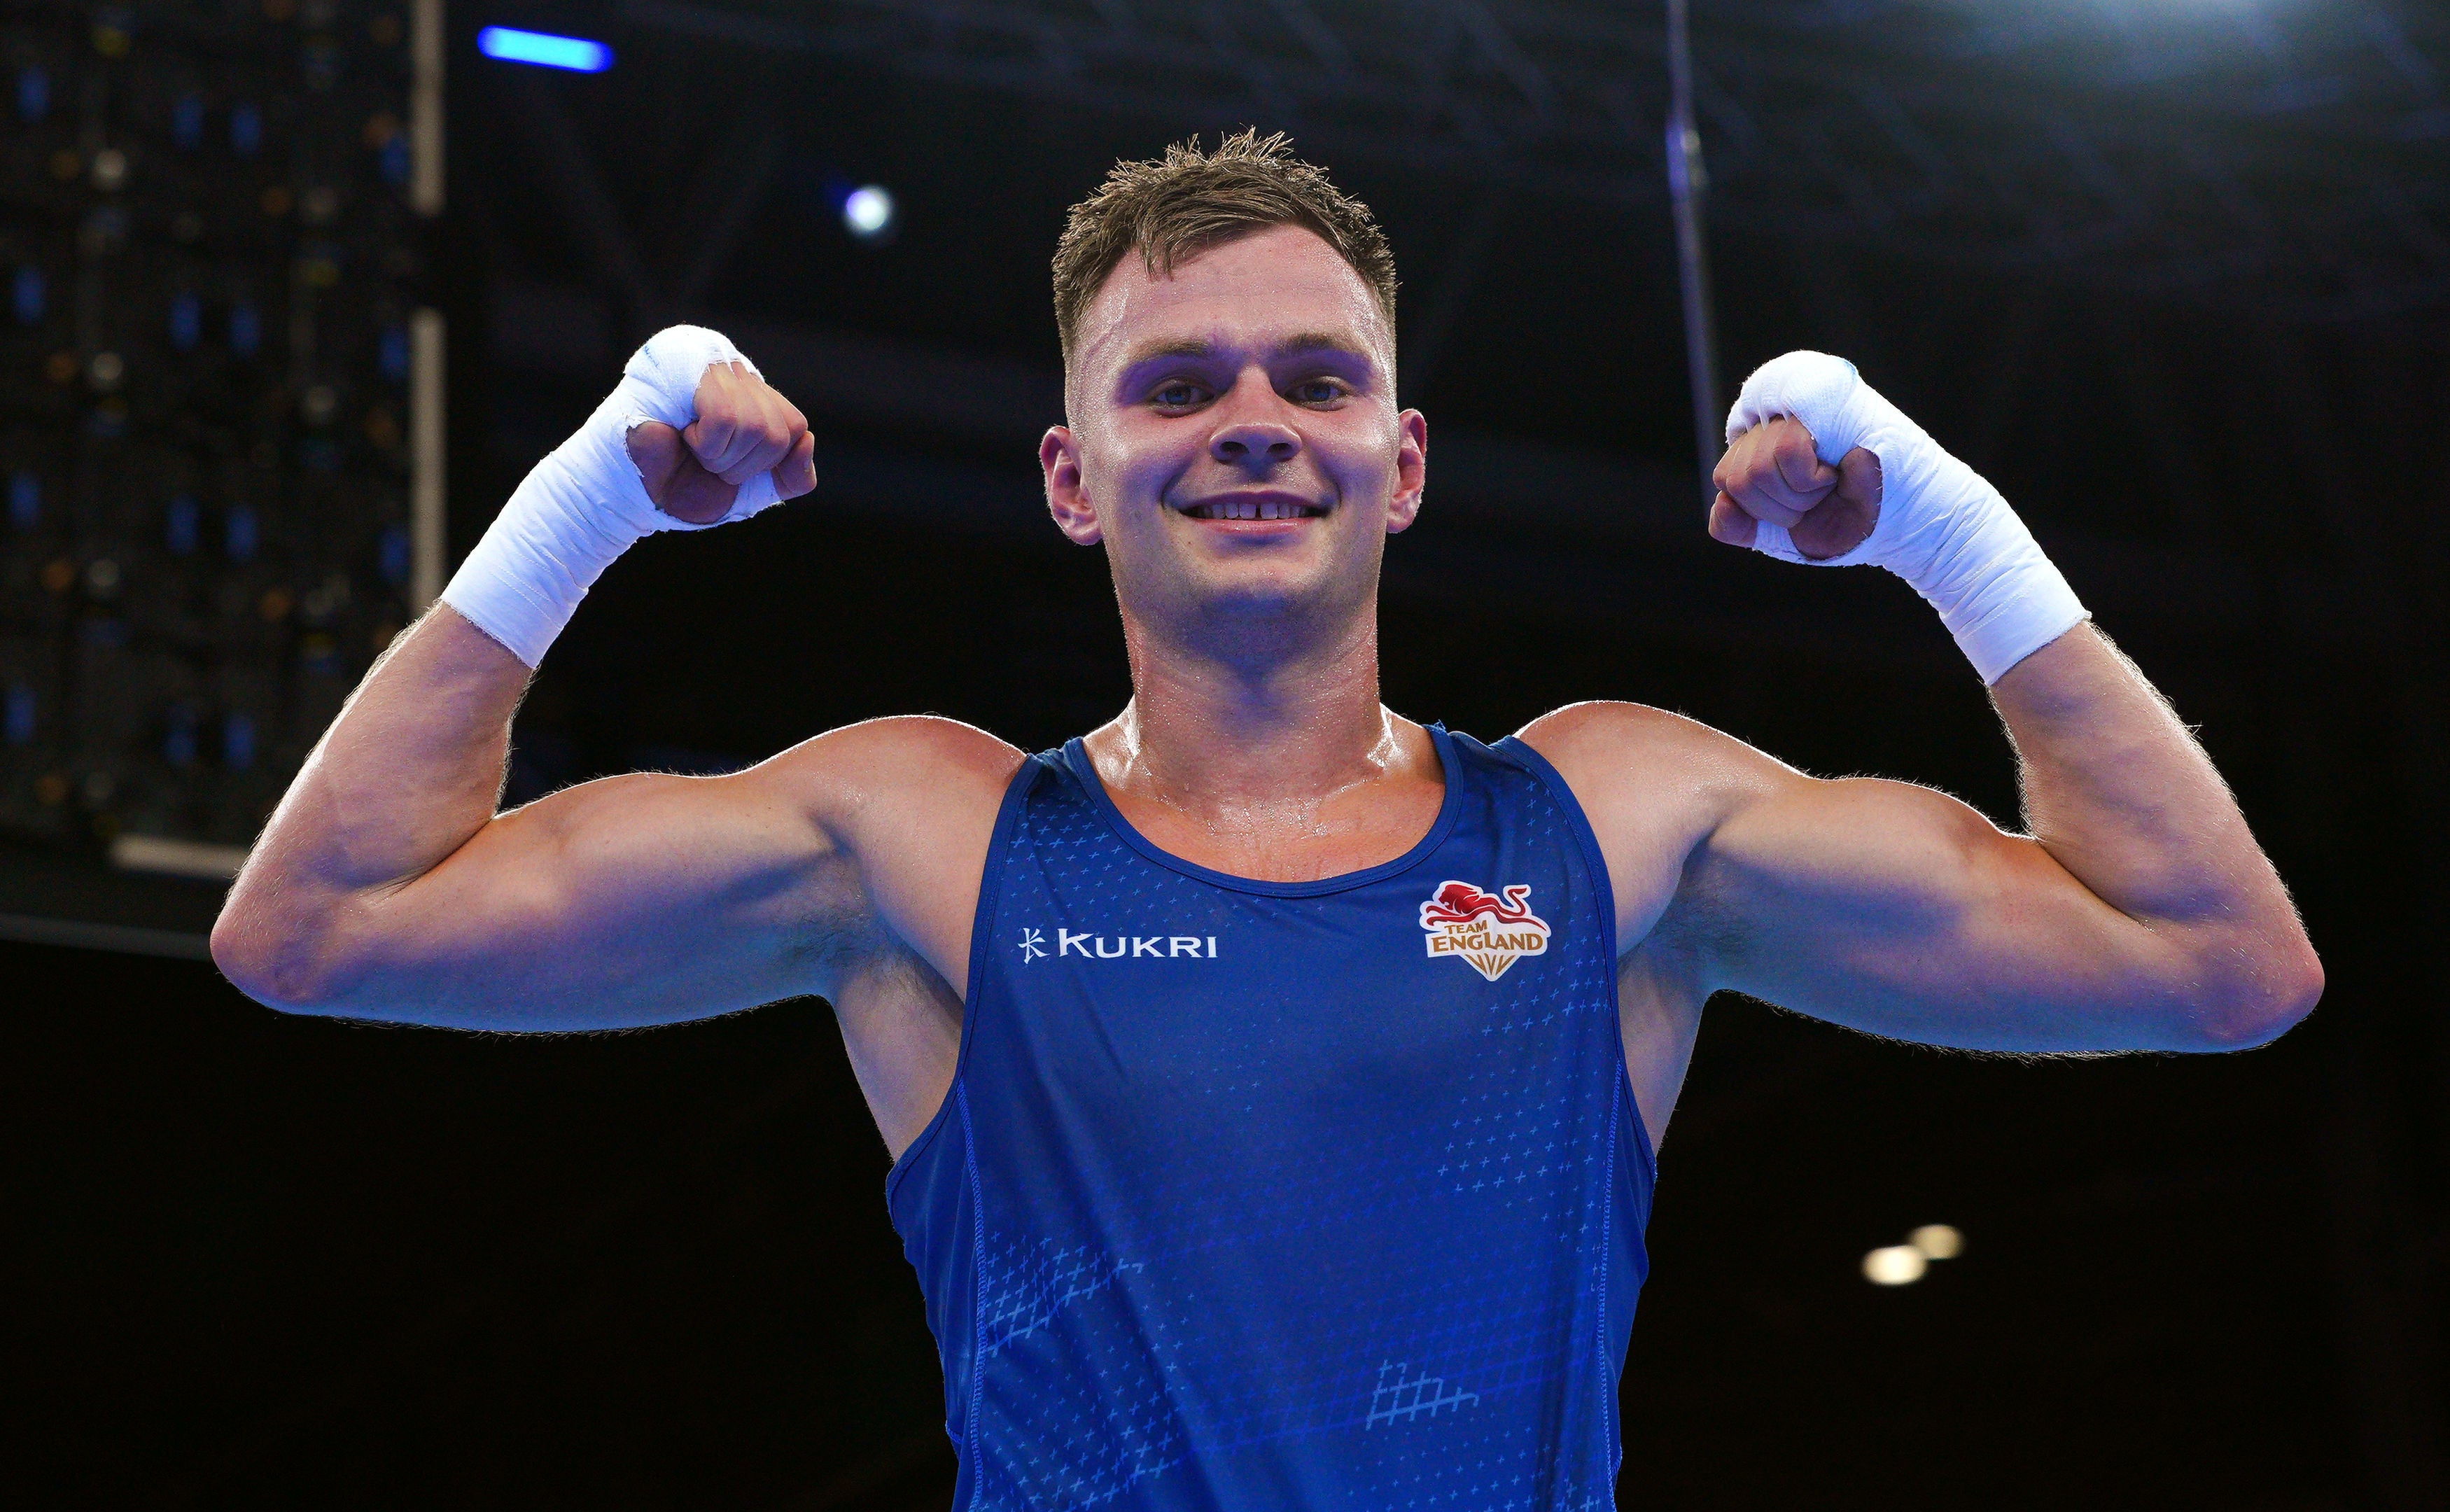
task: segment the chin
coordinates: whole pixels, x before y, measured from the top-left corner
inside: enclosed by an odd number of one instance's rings
[[[1161,554],[1110,551],[1109,565],[1117,572],[1118,594],[1128,611],[1150,619],[1195,627],[1204,622],[1248,627],[1317,623],[1368,610],[1375,591],[1377,563],[1349,559],[1316,548],[1331,544],[1317,541],[1302,552],[1166,552]]]
[[[1333,608],[1366,602],[1367,591],[1316,565],[1239,563],[1226,569],[1198,573],[1184,585],[1202,613],[1245,620],[1309,619]]]

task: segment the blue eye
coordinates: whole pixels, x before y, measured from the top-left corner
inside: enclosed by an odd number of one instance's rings
[[[1168,407],[1184,407],[1196,402],[1197,391],[1195,386],[1187,382],[1174,382],[1161,386],[1153,397],[1156,403]]]

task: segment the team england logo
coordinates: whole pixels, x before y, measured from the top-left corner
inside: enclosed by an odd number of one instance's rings
[[[1442,883],[1432,898],[1420,906],[1420,922],[1427,934],[1427,950],[1429,957],[1459,956],[1488,979],[1493,982],[1522,957],[1546,954],[1550,934],[1549,925],[1530,911],[1528,884],[1508,885],[1492,894],[1468,883],[1450,880]]]

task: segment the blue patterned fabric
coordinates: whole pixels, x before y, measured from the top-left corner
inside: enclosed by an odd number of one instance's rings
[[[947,1427],[960,1456],[956,1512],[1084,1508],[1325,1508],[1397,1512],[1608,1508],[1619,1463],[1617,1389],[1639,1285],[1654,1166],[1625,1075],[1616,1007],[1612,903],[1588,824],[1554,770],[1519,741],[1488,746],[1437,728],[1447,791],[1435,825],[1409,854],[1364,872],[1301,884],[1235,880],[1167,855],[1138,835],[1111,804],[1079,742],[1025,762],[1000,812],[979,905],[959,1071],[943,1108],[890,1173],[887,1204],[919,1278],[944,1367]]]

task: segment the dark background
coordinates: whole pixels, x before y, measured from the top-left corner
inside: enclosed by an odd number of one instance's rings
[[[2450,1505],[2444,1453],[2443,616],[2443,410],[2449,32],[2414,7],[2019,8],[1867,3],[1702,7],[1697,21],[1723,372],[1799,345],[1836,351],[2008,492],[2099,616],[2198,727],[2306,911],[2331,986],[2310,1022],[2246,1056],[2018,1062],[1882,1044],[1734,999],[1714,1003],[1663,1156],[1648,1283],[1624,1379],[1625,1505],[2340,1508]],[[1381,215],[1405,273],[1403,388],[1432,422],[1428,511],[1388,552],[1385,685],[1395,708],[1492,739],[1565,700],[1621,696],[1683,710],[1818,773],[1873,771],[1936,784],[2013,823],[2012,762],[1975,680],[1912,593],[1876,573],[1811,573],[1711,546],[1702,533],[1660,154],[1657,13],[1569,5],[1192,8],[455,6],[449,213],[430,235],[428,294],[451,316],[453,531],[463,551],[528,464],[587,413],[638,337],[679,317],[727,328],[817,424],[821,492],[737,529],[647,542],[604,580],[545,667],[517,731],[514,797],[631,766],[722,770],[847,719],[933,709],[1040,747],[1112,715],[1129,692],[1102,561],[1063,543],[1040,514],[1030,446],[1060,409],[1044,268],[1062,212],[1111,163],[1195,130],[1284,126]],[[201,961],[4,945],[16,1432],[63,1501],[140,1504],[942,1507],[952,1483],[932,1347],[880,1196],[886,1163],[820,1002],[637,1036],[491,1038],[283,1018],[247,1003]],[[175,930],[210,917],[209,887],[112,881],[52,855],[11,862],[9,886]],[[553,26],[612,40],[620,62],[595,78],[511,69],[474,53],[479,22]],[[1969,1248],[1910,1288],[1866,1285],[1859,1257],[1926,1221],[1959,1225]],[[891,187],[903,214],[889,245],[846,236],[838,195],[867,181]]]

